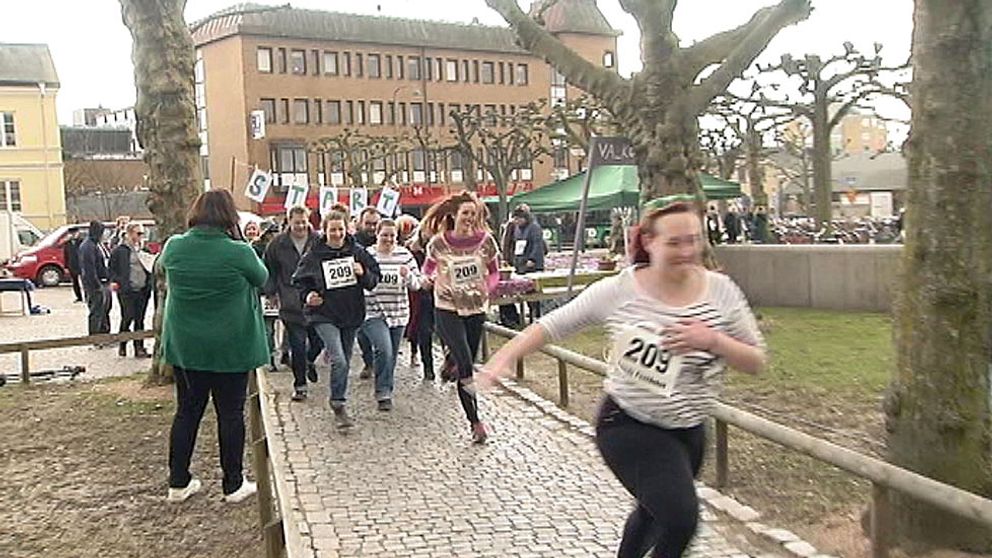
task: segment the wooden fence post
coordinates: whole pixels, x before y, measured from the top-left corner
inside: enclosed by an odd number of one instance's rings
[[[523,380],[525,376],[525,371],[524,358],[519,358],[516,364],[516,380]]]
[[[569,395],[568,374],[567,365],[562,359],[557,359],[558,367],[559,399],[559,406],[563,408],[568,408],[569,404]]]
[[[281,520],[274,518],[274,511],[267,439],[261,412],[260,398],[264,396],[259,389],[256,370],[251,370],[249,374],[249,416],[253,465],[258,486],[257,499],[259,514],[259,522],[262,533],[266,558],[280,558],[285,542],[282,537]]]
[[[729,451],[728,434],[728,426],[726,422],[716,419],[716,488],[725,488],[728,483],[728,471],[729,467],[728,456]]]
[[[888,488],[878,483],[872,483],[872,501],[870,519],[870,534],[872,549],[872,558],[885,558],[889,557],[890,541],[890,529],[891,511]]]
[[[30,383],[30,357],[29,359],[30,351],[27,345],[22,345],[20,349],[21,365],[21,380],[24,385]]]

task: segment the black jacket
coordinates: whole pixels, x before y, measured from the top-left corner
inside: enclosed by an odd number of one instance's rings
[[[367,248],[376,245],[377,241],[377,237],[373,234],[367,233],[363,230],[359,230],[354,236],[356,243],[362,246]]]
[[[132,286],[130,278],[130,259],[132,247],[125,243],[120,243],[112,250],[109,261],[109,281],[119,285],[119,293],[126,293],[150,291],[152,286],[152,276],[145,270],[145,283],[144,287],[137,289]]]
[[[77,238],[72,238],[63,243],[63,257],[66,268],[71,272],[75,274],[80,274],[80,266],[79,249],[81,245],[81,241]]]
[[[82,283],[85,289],[90,290],[96,290],[108,281],[109,277],[108,271],[104,257],[104,249],[100,246],[91,237],[82,243],[79,250],[80,266],[82,279]]]
[[[513,242],[511,248],[513,266],[518,274],[522,274],[535,271],[542,271],[544,267],[544,243],[543,232],[539,224],[530,220],[522,229],[515,225],[511,225]],[[523,242],[523,250],[521,254],[516,253],[516,242]],[[535,262],[533,267],[526,266],[528,261]]]
[[[306,325],[300,293],[298,288],[292,285],[292,277],[300,262],[301,256],[293,243],[290,233],[286,231],[274,237],[265,249],[262,258],[269,272],[269,276],[263,288],[263,293],[270,296],[277,295],[280,303],[279,316],[284,322],[299,325]],[[319,237],[315,232],[310,232],[304,247],[304,254],[310,251],[313,245],[321,241]]]
[[[300,289],[300,300],[304,307],[304,313],[309,323],[330,323],[340,328],[358,327],[365,321],[365,290],[373,290],[380,280],[380,269],[374,258],[349,235],[340,249],[330,248],[322,238],[304,255],[292,277],[292,284]],[[325,286],[323,262],[344,258],[350,256],[364,268],[364,272],[353,285],[327,290]],[[305,299],[310,292],[318,292],[323,299],[323,305],[316,307],[305,306]]]

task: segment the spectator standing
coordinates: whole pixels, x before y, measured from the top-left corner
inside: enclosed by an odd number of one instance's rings
[[[131,222],[125,226],[124,239],[110,254],[109,273],[111,290],[117,293],[121,316],[120,333],[130,331],[133,323],[134,332],[144,330],[144,320],[152,288],[152,276],[141,256],[145,231],[140,223]],[[135,339],[133,343],[136,358],[146,358],[150,356],[144,347],[143,340]],[[117,353],[122,357],[126,356],[127,342],[120,342]]]
[[[102,242],[105,227],[100,221],[93,220],[89,226],[88,237],[81,245],[79,250],[80,268],[82,276],[82,282],[88,307],[88,331],[90,335],[106,333],[110,333],[110,311],[112,303],[108,285],[109,275],[107,264],[110,254]]]
[[[74,302],[83,302],[83,293],[80,280],[80,276],[81,272],[79,250],[81,243],[79,231],[74,231],[63,245],[63,257],[70,279],[75,297]]]

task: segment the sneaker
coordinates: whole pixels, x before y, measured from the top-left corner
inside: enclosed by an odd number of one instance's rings
[[[289,353],[284,351],[282,353],[280,357],[280,364],[284,366],[290,366],[290,358]]]
[[[178,503],[183,502],[198,492],[199,492],[202,486],[201,482],[193,477],[185,488],[174,488],[170,487],[168,490],[167,501],[173,503]]]
[[[371,378],[372,374],[372,372],[371,367],[367,366],[364,366],[359,376],[360,379],[367,379]]]
[[[308,363],[307,365],[306,378],[312,383],[318,383],[318,378],[317,371],[314,363]]]
[[[344,430],[354,427],[354,422],[344,405],[340,404],[341,405],[331,405],[335,416],[335,421],[337,428]]]
[[[377,402],[378,410],[385,412],[391,411],[393,409],[393,405],[391,399],[384,399]]]
[[[291,397],[291,401],[303,401],[307,399],[307,393],[306,389],[295,389],[293,394]]]
[[[120,345],[118,349],[118,355],[121,357],[126,357],[126,345]]]
[[[239,503],[249,498],[257,493],[257,484],[246,479],[244,479],[239,489],[232,493],[228,494],[223,497],[223,500],[228,503]]]
[[[472,442],[476,444],[485,444],[488,438],[488,434],[487,430],[485,426],[481,421],[472,425]]]

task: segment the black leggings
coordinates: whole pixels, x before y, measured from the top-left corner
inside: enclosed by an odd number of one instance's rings
[[[478,415],[478,404],[474,392],[466,389],[466,384],[471,382],[474,369],[474,360],[479,348],[485,318],[485,314],[477,314],[466,316],[460,316],[454,312],[440,309],[436,309],[435,316],[436,327],[439,335],[448,348],[457,365],[458,375],[458,383],[457,388],[460,401],[470,424],[474,425],[480,422]]]
[[[699,509],[693,480],[702,466],[705,444],[705,428],[703,424],[687,429],[667,429],[640,422],[624,412],[612,398],[607,397],[602,403],[597,421],[597,445],[606,463],[623,485],[636,499],[635,508],[628,517],[617,558],[641,558],[654,548],[650,556],[657,558],[677,558],[683,555],[697,529]]]

